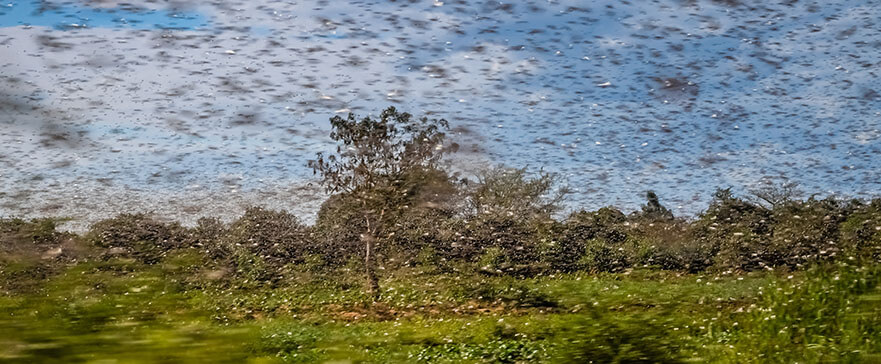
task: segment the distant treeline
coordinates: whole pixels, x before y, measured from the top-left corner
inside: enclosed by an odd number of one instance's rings
[[[529,276],[575,271],[616,272],[638,267],[690,272],[795,269],[823,261],[881,259],[881,200],[796,199],[790,186],[764,189],[747,196],[735,196],[727,189],[717,190],[708,208],[694,219],[675,218],[661,203],[659,197],[649,191],[643,210],[628,215],[613,207],[574,212],[563,218],[555,218],[566,192],[557,186],[553,175],[499,167],[483,173],[476,181],[463,181],[437,169],[412,169],[396,184],[393,209],[380,213],[364,211],[356,193],[339,193],[326,200],[311,227],[289,212],[253,207],[228,225],[215,218],[201,218],[193,228],[145,214],[122,214],[95,224],[83,235],[56,231],[57,219],[0,219],[0,266],[6,275],[15,273],[16,266],[27,267],[20,274],[38,275],[66,262],[120,259],[152,265],[181,250],[199,254],[207,264],[231,278],[272,285],[298,269],[363,272],[365,213],[381,217],[384,229],[375,239],[374,253],[379,272],[412,265],[438,272],[468,272],[491,275]]]

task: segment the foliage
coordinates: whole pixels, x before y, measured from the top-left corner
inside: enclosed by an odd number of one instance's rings
[[[647,191],[646,196],[647,201],[645,205],[642,206],[642,210],[638,217],[649,220],[671,220],[674,218],[672,211],[660,204],[658,196],[652,191]]]
[[[616,243],[598,239],[592,239],[585,242],[585,251],[578,263],[582,269],[595,273],[602,272],[618,272],[623,270],[632,266],[631,257],[625,250],[623,243]]]
[[[797,182],[784,181],[778,184],[773,183],[772,181],[767,180],[758,187],[751,190],[750,191],[755,201],[761,204],[765,204],[769,208],[773,209],[784,206],[797,200],[803,193],[799,188]]]
[[[842,254],[851,255],[863,255],[876,260],[881,260],[881,199],[875,199],[868,204],[864,204],[858,201],[850,203],[852,211],[840,225],[839,229],[840,235],[838,241],[841,245]]]
[[[485,262],[481,267],[485,272],[515,274],[522,274],[531,267],[526,266],[534,262],[537,255],[536,247],[537,233],[535,227],[510,218],[487,216],[467,221],[462,228],[463,232],[456,242],[457,255],[469,261]],[[496,257],[488,260],[489,256]]]
[[[121,214],[113,218],[101,221],[92,226],[86,239],[96,246],[103,249],[104,258],[119,257],[133,258],[139,261],[150,264],[156,263],[172,249],[182,247],[186,237],[186,230],[178,223],[167,223],[159,221],[143,213],[135,214]]]
[[[561,207],[561,203],[569,189],[557,187],[558,180],[555,175],[540,171],[537,176],[531,177],[526,168],[514,168],[496,167],[483,171],[478,177],[478,184],[469,192],[469,211],[471,216],[489,216],[493,219],[504,218],[509,218],[519,221],[547,220]]]
[[[393,107],[389,107],[381,113],[378,119],[367,117],[357,120],[354,114],[349,113],[347,117],[334,116],[331,120],[332,131],[329,138],[339,143],[336,154],[326,155],[319,153],[316,159],[308,164],[321,176],[323,185],[332,193],[357,191],[367,194],[411,170],[419,168],[429,168],[435,166],[444,152],[444,130],[449,124],[443,119],[414,118],[408,113],[399,112]]]
[[[718,190],[710,206],[697,220],[671,219],[651,219],[639,214],[628,216],[613,207],[571,213],[563,222],[553,218],[555,182],[550,174],[531,177],[522,170],[494,169],[479,184],[461,184],[443,170],[422,168],[405,171],[393,186],[402,193],[380,223],[383,233],[372,238],[374,263],[379,270],[394,270],[409,266],[437,272],[476,271],[485,274],[524,277],[567,272],[622,272],[637,268],[665,269],[692,273],[795,269],[804,269],[816,264],[856,258],[877,260],[881,255],[881,201],[846,201],[810,198],[801,202],[793,200],[771,209],[733,195],[729,190]],[[52,261],[90,258],[91,250],[78,242],[88,242],[102,259],[129,258],[154,265],[175,250],[194,248],[202,253],[214,270],[235,272],[249,281],[274,283],[291,274],[291,267],[312,256],[310,272],[328,272],[338,269],[365,270],[363,236],[367,228],[358,194],[336,193],[324,203],[314,226],[305,226],[294,214],[252,207],[239,219],[228,225],[212,218],[202,218],[193,229],[158,221],[144,214],[125,214],[97,223],[82,239],[72,234],[55,232],[55,220],[4,219],[2,237],[6,254],[17,262],[5,270],[45,276]],[[510,188],[510,196],[483,183]]]
[[[580,362],[681,362],[684,358],[699,362],[874,362],[881,352],[878,267],[870,260],[816,266],[797,273],[693,274],[640,269],[614,274],[558,274],[524,279],[507,276],[489,276],[465,272],[420,274],[406,267],[386,275],[384,301],[378,305],[343,281],[359,272],[340,270],[282,282],[274,286],[227,285],[192,287],[189,276],[200,274],[200,260],[188,256],[202,250],[175,250],[154,265],[129,260],[126,271],[118,271],[119,261],[80,261],[47,278],[39,278],[39,289],[0,294],[0,360],[7,362],[95,361],[156,362],[405,362],[458,363],[511,362],[561,363]]]
[[[228,234],[228,226],[216,218],[208,217],[204,217],[197,220],[196,226],[189,230],[187,235],[186,246],[200,249],[204,249],[209,252],[212,257],[219,258],[223,256],[225,250],[220,247],[222,237]]]
[[[343,194],[334,194],[324,201],[318,211],[313,231],[314,237],[317,244],[314,248],[314,252],[323,256],[329,263],[338,264],[344,264],[350,256],[363,254],[363,247],[360,236],[366,228],[365,221],[360,212],[360,203],[353,195]]]
[[[275,211],[257,207],[251,207],[245,210],[244,215],[231,224],[221,240],[225,244],[240,248],[266,259],[277,261],[277,264],[284,264],[288,262],[295,262],[303,257],[308,246],[306,226],[301,223],[298,217],[285,211]]]
[[[493,284],[488,284],[488,282],[480,281],[475,282],[471,281],[467,285],[461,286],[464,296],[480,301],[495,304],[500,304],[512,307],[528,307],[555,308],[559,306],[559,302],[553,297],[539,288],[529,284],[525,281],[508,277],[504,277],[500,281]]]
[[[0,247],[7,248],[17,244],[32,244],[42,246],[50,246],[56,244],[65,237],[69,237],[69,234],[65,234],[56,230],[59,219],[46,218],[34,219],[28,221],[20,218],[9,218],[7,219],[0,219]]]
[[[384,234],[376,237],[377,241],[382,242],[376,248],[376,254],[386,257],[397,254],[403,262],[415,256],[425,247],[431,247],[440,251],[446,251],[449,247],[448,241],[453,234],[450,226],[451,220],[458,210],[457,205],[460,200],[458,187],[444,171],[436,169],[415,169],[405,173],[399,185],[405,195],[398,200],[399,208],[392,209],[384,217]],[[325,256],[331,264],[343,264],[351,256],[358,255],[362,245],[359,241],[361,234],[366,230],[366,223],[361,212],[362,206],[356,195],[341,193],[332,196],[323,203],[318,213],[314,229],[315,238],[320,244],[312,249]]]
[[[844,220],[847,213],[839,202],[831,199],[819,200],[812,198],[803,202],[791,202],[773,210],[775,223],[772,228],[770,243],[766,252],[766,261],[773,265],[784,265],[790,267],[798,267],[805,264],[832,259],[841,252],[837,242],[839,234],[839,224]]]
[[[571,271],[581,269],[586,269],[598,271],[604,271],[617,269],[608,265],[614,258],[610,260],[606,259],[609,253],[603,246],[613,246],[624,242],[627,238],[626,225],[626,216],[620,211],[612,207],[604,207],[594,212],[590,212],[582,210],[571,214],[565,221],[559,234],[558,251],[554,264],[555,268],[564,271]],[[594,257],[606,260],[603,262],[593,262]]]
[[[346,195],[340,201],[352,200],[361,207],[357,210],[365,222],[359,236],[364,243],[364,268],[367,278],[367,290],[377,297],[379,288],[375,270],[376,260],[375,243],[385,234],[391,218],[410,206],[409,201],[413,195],[419,178],[412,178],[414,173],[425,170],[434,170],[439,160],[447,150],[443,144],[448,123],[444,119],[413,118],[410,114],[399,112],[393,107],[389,107],[380,114],[379,118],[365,117],[358,121],[352,112],[345,118],[336,115],[330,120],[332,129],[329,137],[338,143],[336,153],[325,156],[322,152],[308,164],[316,174],[320,174],[322,183],[328,192]]]
[[[715,192],[713,201],[695,224],[694,233],[694,238],[705,253],[714,258],[712,261],[694,262],[698,270],[714,265],[721,269],[732,269],[752,270],[766,268],[775,265],[775,259],[768,248],[774,222],[772,212],[765,208],[734,196],[729,189],[720,189]]]
[[[464,207],[463,220],[456,226],[458,233],[453,236],[451,256],[471,261],[484,260],[488,254],[498,253],[499,257],[491,264],[480,265],[484,272],[526,275],[536,274],[551,268],[551,262],[538,260],[542,257],[549,258],[558,256],[560,248],[552,235],[560,229],[552,216],[560,207],[560,202],[567,192],[565,188],[559,187],[556,175],[540,172],[533,177],[526,169],[496,167],[481,172],[475,185],[466,187],[467,203]]]

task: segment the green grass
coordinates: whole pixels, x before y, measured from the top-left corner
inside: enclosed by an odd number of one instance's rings
[[[567,274],[526,279],[483,276],[475,273],[441,274],[410,268],[384,274],[382,301],[374,303],[360,291],[362,281],[357,272],[317,272],[293,265],[285,280],[271,286],[219,276],[197,253],[183,252],[152,265],[121,259],[99,262],[71,262],[28,284],[26,291],[8,288],[21,286],[21,267],[0,271],[0,362],[106,362],[129,363],[278,362],[301,363],[328,362],[416,362],[461,363],[707,362],[730,363],[759,362],[881,362],[881,267],[873,264],[840,264],[815,267],[804,271],[696,275],[646,269],[614,274]]]

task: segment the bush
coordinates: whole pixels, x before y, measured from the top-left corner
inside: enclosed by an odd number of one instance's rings
[[[314,239],[317,243],[314,253],[322,255],[329,264],[336,266],[345,264],[352,256],[363,256],[363,246],[360,235],[366,228],[365,220],[360,211],[361,207],[356,198],[350,195],[336,194],[328,198],[320,207],[313,230],[314,234]]]
[[[608,269],[614,269],[605,264],[611,262],[606,259],[613,252],[605,250],[623,242],[628,238],[625,229],[626,216],[618,210],[612,207],[604,207],[594,212],[580,211],[570,215],[560,229],[557,253],[553,261],[553,266],[563,271],[570,271],[581,269],[604,271]],[[593,262],[592,259],[599,259],[603,262]]]
[[[774,209],[774,223],[769,246],[765,252],[764,259],[770,265],[796,268],[806,264],[829,260],[838,255],[840,248],[837,242],[839,235],[839,224],[845,220],[847,213],[837,201],[831,199],[817,200],[812,198],[803,202],[793,202]]]
[[[644,220],[638,223],[631,223],[629,234],[635,242],[629,245],[637,247],[635,251],[636,256],[632,258],[634,264],[648,265],[670,270],[684,270],[690,272],[696,272],[704,270],[713,263],[713,246],[704,244],[704,240],[694,239],[693,226],[687,221],[673,219],[671,220]]]
[[[626,216],[620,211],[612,207],[604,207],[594,212],[588,212],[583,210],[572,214],[566,220],[564,233],[567,239],[584,241],[594,239],[599,239],[615,243],[624,241],[627,237],[627,233]]]
[[[839,230],[839,238],[840,246],[844,253],[851,255],[855,255],[862,256],[877,260],[881,258],[881,199],[876,199],[865,205],[858,203],[851,203],[853,211],[840,225]]]
[[[497,273],[514,274],[533,274],[542,269],[535,267],[539,253],[537,249],[538,232],[535,226],[531,226],[526,222],[513,219],[494,216],[484,216],[464,223],[463,234],[454,241],[456,248],[454,255],[475,263],[487,265],[489,269],[484,271],[493,271]],[[492,259],[486,258],[492,254]]]
[[[14,257],[26,260],[40,259],[44,260],[53,259],[53,260],[75,258],[84,254],[76,243],[73,233],[55,231],[59,219],[46,218],[27,220],[15,218],[0,219],[0,262],[10,260]]]
[[[703,251],[702,255],[713,257],[713,265],[720,269],[734,269],[750,271],[774,265],[775,261],[769,255],[769,247],[773,223],[773,215],[771,211],[758,205],[733,196],[729,189],[716,190],[713,200],[708,208],[694,224],[693,235],[694,243]],[[694,267],[702,269],[710,264]]]
[[[187,236],[186,231],[179,223],[166,223],[158,221],[145,214],[139,213],[137,214],[120,214],[113,218],[101,221],[93,225],[87,235],[87,241],[98,247],[103,249],[102,254],[103,258],[116,257],[133,258],[138,261],[148,264],[155,264],[171,250],[182,247]]]
[[[581,257],[579,263],[580,267],[590,272],[596,273],[601,272],[618,272],[626,269],[632,267],[632,263],[630,257],[625,250],[622,243],[614,243],[599,239],[593,239],[585,242],[585,252]]]
[[[497,167],[480,173],[478,183],[467,190],[467,205],[463,215],[466,217],[459,228],[462,233],[455,236],[452,243],[456,248],[453,254],[472,262],[485,253],[487,249],[498,249],[501,253],[497,268],[507,273],[524,274],[534,274],[548,270],[548,260],[539,261],[554,253],[548,248],[557,249],[555,240],[546,234],[553,229],[554,221],[551,215],[560,208],[559,203],[568,190],[557,187],[557,180],[554,175],[540,172],[535,176],[530,176],[526,169],[516,169]]]
[[[560,204],[564,196],[568,193],[568,189],[557,187],[558,181],[556,175],[543,172],[539,172],[537,176],[531,177],[526,168],[517,169],[501,167],[497,167],[482,172],[478,177],[478,184],[469,192],[470,216],[491,216],[495,218],[510,218],[520,221],[546,220],[560,208]]]
[[[397,256],[399,261],[412,260],[425,249],[430,249],[440,254],[444,260],[448,258],[451,242],[456,232],[455,216],[460,209],[461,199],[458,187],[444,171],[433,169],[415,169],[407,173],[402,185],[407,185],[405,198],[400,201],[402,205],[391,212],[385,226],[385,236],[381,237],[377,252],[387,256]]]
[[[251,207],[245,210],[244,215],[230,225],[227,232],[221,239],[221,244],[232,253],[235,265],[240,273],[253,280],[264,281],[280,279],[281,269],[284,265],[291,263],[301,263],[307,254],[311,244],[308,238],[308,230],[296,216],[284,211],[275,211],[257,207]]]
[[[450,247],[450,240],[454,232],[452,219],[461,203],[458,187],[444,171],[432,168],[415,168],[402,173],[401,179],[392,183],[391,189],[398,195],[386,197],[387,205],[381,219],[372,223],[382,225],[379,236],[374,237],[377,243],[374,249],[378,262],[389,263],[389,256],[396,256],[402,262],[415,258],[424,247],[431,247],[443,255]],[[323,203],[318,213],[313,231],[321,249],[319,253],[330,263],[336,265],[344,264],[353,256],[363,256],[364,248],[361,235],[367,228],[364,212],[364,203],[356,193],[336,193]],[[377,191],[376,194],[383,194],[389,191]]]
[[[46,279],[62,270],[65,264],[87,257],[87,252],[79,245],[73,234],[56,231],[57,220],[48,218],[28,220],[16,218],[0,219],[0,291],[8,290],[22,292],[33,292],[39,286],[45,283]]]
[[[416,210],[407,214],[392,226],[388,228],[389,233],[383,240],[385,244],[381,244],[379,251],[384,257],[390,257],[400,263],[423,261],[429,251],[435,268],[447,270],[446,263],[457,258],[456,248],[453,243],[456,238],[456,234],[461,232],[457,228],[461,226],[458,220],[445,211],[439,210],[420,211]],[[395,263],[385,259],[386,266]]]
[[[188,231],[187,246],[192,247],[211,250],[215,248],[220,244],[221,240],[228,232],[228,227],[222,222],[219,219],[211,217],[205,217],[198,219],[196,226]]]
[[[641,211],[634,214],[635,219],[640,220],[656,221],[673,220],[674,218],[672,211],[660,204],[659,197],[652,191],[647,191],[646,196],[647,201],[645,205],[642,206]]]
[[[7,219],[0,219],[0,246],[7,248],[17,244],[33,244],[41,246],[53,245],[58,243],[62,239],[71,235],[56,231],[58,219],[46,218],[27,220],[16,218],[9,218]]]
[[[714,264],[715,257],[713,253],[716,249],[713,245],[701,240],[696,240],[687,239],[681,240],[669,241],[662,245],[652,245],[652,252],[647,264],[670,270],[679,270],[691,273],[697,273],[703,271]]]

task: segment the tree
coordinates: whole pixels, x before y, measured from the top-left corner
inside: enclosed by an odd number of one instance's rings
[[[375,270],[375,247],[376,241],[388,224],[388,217],[400,209],[407,208],[406,202],[413,189],[410,178],[405,178],[413,171],[436,168],[443,154],[451,149],[444,145],[445,131],[449,126],[445,119],[414,118],[408,113],[399,112],[392,106],[380,113],[379,118],[365,117],[359,120],[350,112],[346,118],[337,115],[330,119],[332,130],[329,137],[338,143],[336,153],[330,154],[318,153],[316,158],[307,164],[319,176],[328,193],[344,195],[357,203],[364,223],[360,239],[364,247],[364,261],[368,293],[376,300],[379,295],[379,282]]]
[[[471,192],[469,201],[470,209],[475,216],[488,215],[513,218],[520,221],[549,220],[554,213],[558,211],[564,198],[569,192],[568,187],[557,187],[558,179],[556,175],[539,171],[537,176],[531,177],[526,168],[508,168],[500,166],[483,171],[478,177],[478,184]]]
[[[774,182],[767,177],[760,186],[749,191],[753,196],[755,201],[761,204],[765,204],[769,208],[773,209],[790,204],[798,200],[802,193],[797,182],[791,182],[784,179],[780,184]]]
[[[646,192],[646,198],[647,200],[646,205],[642,205],[642,212],[641,216],[653,220],[672,220],[674,217],[671,211],[659,203],[659,198],[655,192],[650,190]]]
[[[462,255],[467,256],[475,256],[479,254],[483,271],[497,274],[503,271],[511,273],[526,274],[533,274],[546,268],[539,257],[546,256],[557,256],[557,251],[551,237],[556,225],[553,215],[560,209],[561,203],[568,192],[568,188],[558,185],[557,175],[540,171],[536,174],[531,173],[525,168],[508,168],[500,166],[483,171],[478,176],[478,183],[468,191],[467,207],[465,215],[465,223],[462,229],[464,233],[464,244],[457,244]]]

